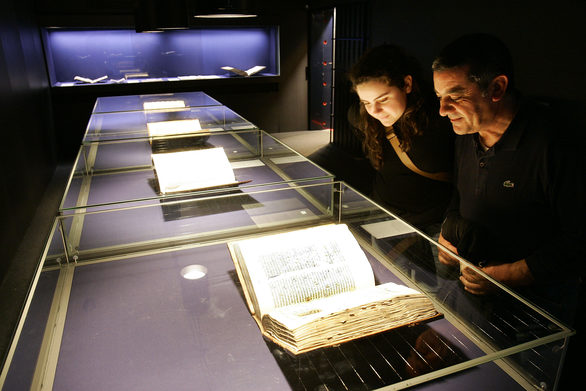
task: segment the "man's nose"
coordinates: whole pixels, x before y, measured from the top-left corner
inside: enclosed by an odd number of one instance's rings
[[[446,98],[442,98],[441,100],[440,98],[440,103],[439,112],[440,116],[447,116],[448,114],[453,108],[451,104]]]

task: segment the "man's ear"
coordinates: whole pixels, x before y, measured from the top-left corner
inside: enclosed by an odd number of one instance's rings
[[[412,90],[412,76],[410,75],[406,75],[404,79],[404,89],[406,94],[409,94]]]
[[[489,86],[489,94],[491,101],[496,102],[500,101],[505,95],[508,85],[508,77],[505,75],[499,75],[494,78]]]

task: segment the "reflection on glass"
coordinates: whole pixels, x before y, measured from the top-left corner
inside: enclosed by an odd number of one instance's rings
[[[304,390],[333,389],[374,389],[396,383],[465,361],[470,358],[463,353],[448,336],[443,335],[426,324],[412,327],[405,327],[339,345],[334,347],[295,356],[289,354],[271,342],[266,342],[293,389]]]
[[[149,101],[143,103],[143,108],[146,110],[169,109],[170,108],[182,108],[186,106],[184,100],[162,100],[158,101]]]
[[[181,197],[175,197],[172,199],[162,199],[160,200],[164,221],[171,221],[194,218],[200,216],[212,215],[243,210],[247,207],[262,207],[262,204],[258,203],[253,197],[237,189],[224,191],[223,194],[239,194],[237,195],[218,199],[216,198],[202,198],[192,195]]]

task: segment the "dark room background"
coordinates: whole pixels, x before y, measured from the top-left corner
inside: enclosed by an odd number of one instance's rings
[[[356,40],[362,49],[386,42],[402,45],[414,54],[428,70],[434,56],[446,43],[464,33],[487,32],[496,34],[509,45],[515,61],[518,87],[526,94],[550,98],[568,109],[567,114],[583,122],[586,103],[586,0],[561,0],[554,2],[495,0],[488,2],[455,1],[445,2],[428,0],[414,1],[373,0],[367,1],[333,1],[259,0],[263,23],[279,25],[281,75],[278,82],[219,89],[210,84],[206,92],[269,133],[308,129],[308,82],[306,76],[309,47],[309,15],[312,10],[339,7],[339,18],[352,18],[355,6],[365,10],[356,30],[340,31],[339,39]],[[65,98],[49,87],[40,32],[41,27],[55,25],[71,27],[116,27],[132,25],[135,1],[53,0],[6,0],[0,15],[0,120],[3,142],[1,157],[0,212],[2,228],[0,232],[0,276],[2,283],[0,311],[8,322],[1,327],[0,344],[3,358],[35,268],[42,254],[36,250],[24,254],[20,244],[36,213],[56,214],[54,210],[39,211],[38,206],[57,168],[71,164],[76,152],[71,146],[78,146],[85,129],[71,125],[89,119],[89,112],[83,109],[95,96]],[[351,60],[336,69],[341,103],[349,94],[342,77]],[[334,134],[345,120],[344,104],[339,104],[334,112]],[[72,108],[71,119],[55,112],[55,106]],[[36,227],[41,243],[51,227]],[[350,59],[359,55],[355,47]]]

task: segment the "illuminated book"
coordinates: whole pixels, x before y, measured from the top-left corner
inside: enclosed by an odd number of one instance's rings
[[[294,354],[334,345],[399,327],[428,321],[441,316],[427,296],[406,286],[393,283],[375,285],[374,275],[368,259],[346,224],[331,224],[231,242],[228,246],[250,310],[262,333],[269,339]]]
[[[220,68],[226,70],[227,70],[241,76],[247,77],[255,74],[266,68],[266,66],[255,66],[247,70],[242,70],[234,67],[228,66],[224,66]]]
[[[185,150],[192,150],[195,148],[199,148],[204,145],[209,136],[210,129],[202,129],[198,119],[189,119],[185,120],[180,120],[164,121],[147,123],[147,129],[153,153],[174,152]]]
[[[184,100],[167,100],[165,101],[152,101],[144,102],[143,105],[144,110],[160,110],[165,109],[182,108],[186,107]]]
[[[200,123],[198,119],[188,119],[186,120],[182,120],[164,121],[147,123],[147,129],[149,137],[164,137],[174,135],[191,134],[203,131],[202,130]]]
[[[124,74],[125,79],[142,78],[148,78],[149,76],[150,75],[146,72],[130,72]]]
[[[168,153],[160,153],[152,154],[152,158],[160,192],[164,194],[181,192],[220,187],[235,186],[244,182],[236,180],[232,167],[223,149],[219,147]]]

